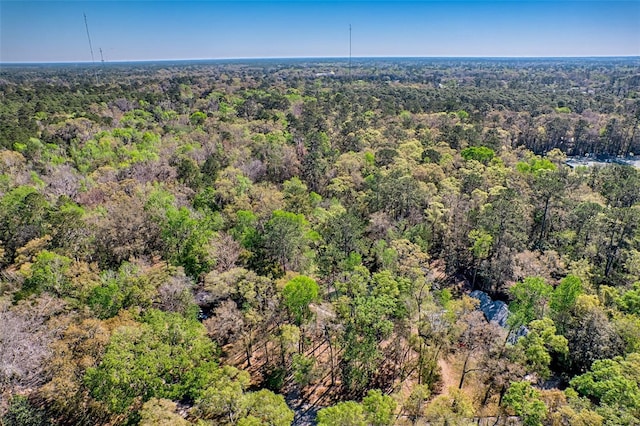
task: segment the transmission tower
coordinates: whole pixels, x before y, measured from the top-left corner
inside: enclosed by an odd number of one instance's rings
[[[93,63],[95,63],[94,54],[93,50],[92,45],[90,34],[88,26],[87,18],[85,13],[83,13],[86,31],[90,48],[91,58]]]

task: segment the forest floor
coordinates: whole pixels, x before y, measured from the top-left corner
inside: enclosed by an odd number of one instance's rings
[[[453,367],[449,359],[446,359],[441,357],[438,361],[438,366],[440,367],[440,371],[442,386],[442,392],[446,392],[450,388],[458,386],[459,377],[459,373],[454,373]]]

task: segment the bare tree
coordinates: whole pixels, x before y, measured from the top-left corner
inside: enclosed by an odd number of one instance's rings
[[[23,303],[13,307],[6,301],[0,302],[0,391],[10,388],[26,388],[36,386],[46,381],[46,377],[43,373],[46,361],[51,356],[50,344],[54,338],[54,333],[47,325],[47,319],[62,308],[62,302],[49,296],[42,296],[34,305]]]
[[[243,329],[244,323],[242,312],[237,308],[236,303],[231,300],[226,300],[219,305],[214,311],[212,316],[204,321],[204,324],[207,329],[209,336],[219,343],[223,345],[231,341],[236,340],[239,334]]]
[[[219,272],[224,272],[234,268],[242,249],[239,243],[230,235],[221,231],[211,242],[210,247],[210,256],[215,259],[216,269]]]
[[[462,373],[459,384],[459,389],[462,389],[467,374],[474,371],[482,370],[486,363],[485,360],[489,356],[492,346],[504,343],[504,331],[496,323],[490,323],[485,320],[484,315],[481,311],[474,311],[463,316],[460,321],[460,324],[463,328],[458,340],[459,351],[464,358]]]
[[[193,284],[190,278],[185,275],[183,271],[180,271],[158,287],[158,296],[156,302],[160,309],[170,312],[177,312],[185,314],[191,305],[195,305],[195,299],[191,290]]]

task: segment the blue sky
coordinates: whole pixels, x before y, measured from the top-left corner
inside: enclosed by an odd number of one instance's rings
[[[349,51],[349,25],[352,24],[352,49],[354,57],[387,56],[640,56],[640,0],[626,1],[575,0],[571,1],[536,0],[466,1],[257,1],[45,1],[0,0],[0,62],[41,62],[92,61],[82,13],[87,16],[96,61],[100,60],[100,47],[107,61],[175,59],[201,59],[269,57],[346,57]]]

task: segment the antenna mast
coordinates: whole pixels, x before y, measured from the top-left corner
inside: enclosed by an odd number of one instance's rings
[[[94,54],[88,26],[87,18],[85,13],[83,13],[86,31],[90,48],[92,62],[95,63]]]
[[[102,48],[99,48],[101,58],[101,62],[103,63],[105,62],[104,60]]]

